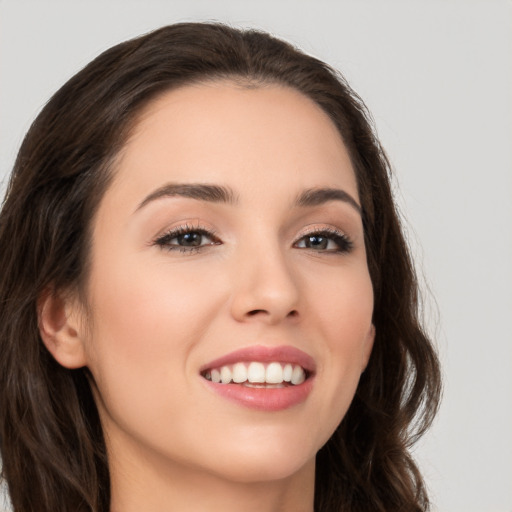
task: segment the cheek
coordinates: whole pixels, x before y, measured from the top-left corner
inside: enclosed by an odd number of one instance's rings
[[[339,359],[342,353],[346,356],[347,363],[352,362],[354,358],[363,353],[367,336],[371,331],[373,311],[373,288],[366,265],[360,263],[351,266],[341,267],[337,273],[333,273],[321,280],[317,274],[315,281],[310,279],[307,285],[310,290],[310,306],[313,310],[311,314],[312,318],[316,319],[317,327],[321,333],[331,354]]]
[[[215,300],[213,293],[204,294],[204,278],[193,272],[180,272],[163,262],[142,265],[140,260],[125,258],[122,264],[114,265],[105,260],[95,268],[90,286],[90,294],[94,320],[91,335],[88,341],[89,366],[104,401],[116,406],[120,403],[156,402],[159,397],[170,396],[171,387],[173,397],[180,397],[180,386],[187,377],[189,354],[200,340],[206,326],[216,314],[220,301]]]
[[[193,337],[194,331],[199,330],[201,323],[201,316],[208,316],[214,308],[213,293],[205,296],[204,278],[193,272],[182,272],[162,262],[144,264],[134,258],[133,265],[127,262],[122,266],[103,265],[96,273],[91,288],[92,301],[95,308],[95,324],[97,332],[95,338],[107,337],[111,342],[120,344],[127,355],[131,355],[131,351],[141,349],[145,353],[151,347],[161,349],[180,349],[179,340],[185,337]]]
[[[322,407],[327,417],[330,410],[331,430],[335,429],[348,409],[356,390],[361,374],[365,367],[368,354],[373,342],[372,316],[373,312],[373,293],[371,281],[365,266],[357,272],[345,272],[343,278],[326,281],[323,291],[315,296],[313,317],[317,318],[316,329],[319,335],[324,339],[327,353],[322,359],[322,365],[318,369],[318,376],[323,388],[323,400]]]

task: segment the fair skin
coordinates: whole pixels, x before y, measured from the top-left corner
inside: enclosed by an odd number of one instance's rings
[[[144,111],[118,159],[115,177],[102,199],[93,226],[90,273],[87,288],[88,316],[76,298],[45,297],[40,313],[41,336],[56,359],[69,369],[87,365],[94,379],[93,388],[107,442],[112,486],[112,511],[278,511],[311,512],[313,508],[315,457],[345,415],[371,351],[374,337],[372,287],[368,271],[356,181],[348,154],[332,121],[312,102],[292,89],[271,85],[249,88],[226,82],[185,86],[160,97]],[[298,383],[246,385],[212,382],[212,375],[224,365],[232,371],[237,357],[247,366],[251,360],[268,368],[270,361],[298,366]],[[252,351],[248,357],[228,355],[247,347]],[[234,389],[235,399],[226,395],[225,389]],[[216,361],[228,354],[227,364]]]

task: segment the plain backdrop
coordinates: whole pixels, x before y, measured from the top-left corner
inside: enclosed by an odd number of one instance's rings
[[[341,70],[372,111],[380,137],[395,168],[397,194],[420,275],[425,276],[426,314],[432,334],[436,335],[445,377],[444,401],[435,425],[415,451],[439,512],[512,512],[512,160],[512,5],[511,1],[477,0],[372,1],[284,0],[82,1],[0,0],[0,180],[5,182],[20,143],[32,120],[52,93],[97,54],[116,43],[165,24],[194,20],[218,20],[242,26],[260,27],[286,39]]]

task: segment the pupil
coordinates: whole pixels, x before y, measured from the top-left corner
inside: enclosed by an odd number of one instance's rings
[[[201,243],[202,239],[202,235],[199,233],[191,232],[193,233],[189,233],[183,234],[178,236],[178,241],[180,245],[185,246],[199,246]]]
[[[325,249],[327,248],[328,240],[327,238],[320,236],[309,236],[307,240],[307,246],[311,248],[320,249]]]

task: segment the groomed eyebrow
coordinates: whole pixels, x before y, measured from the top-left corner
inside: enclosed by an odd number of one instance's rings
[[[211,184],[181,184],[169,183],[157,189],[147,196],[137,207],[136,211],[142,208],[149,203],[155,200],[166,197],[185,197],[207,202],[235,204],[237,201],[233,190],[228,187]],[[296,198],[295,205],[299,207],[311,207],[318,206],[330,201],[341,201],[350,205],[361,215],[361,207],[353,197],[342,189],[332,188],[312,188],[304,191]]]
[[[169,183],[159,188],[150,194],[141,202],[137,208],[139,210],[152,201],[165,197],[174,197],[176,196],[217,203],[225,203],[234,204],[236,201],[234,193],[230,188],[222,186],[210,184],[179,184]]]
[[[361,215],[362,212],[361,207],[355,199],[348,193],[342,189],[332,188],[315,188],[311,189],[308,189],[302,192],[297,198],[295,204],[300,207],[309,207],[318,206],[330,201],[341,201],[350,205]]]

